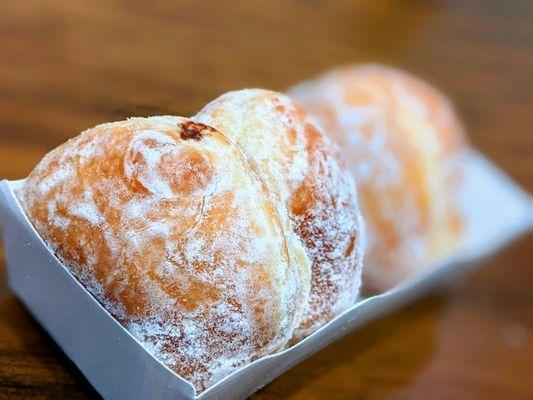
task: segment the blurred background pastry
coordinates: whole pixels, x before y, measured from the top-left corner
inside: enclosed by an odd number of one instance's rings
[[[373,292],[389,289],[420,270],[444,257],[457,246],[463,229],[461,216],[456,202],[461,173],[457,160],[466,145],[461,124],[450,102],[443,94],[423,81],[402,71],[382,65],[362,64],[335,69],[317,78],[292,88],[289,93],[320,121],[325,130],[340,144],[342,156],[355,177],[368,236],[368,250],[365,258],[364,287]]]

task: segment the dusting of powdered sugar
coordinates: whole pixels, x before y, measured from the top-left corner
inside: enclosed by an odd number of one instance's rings
[[[165,198],[170,198],[174,197],[173,191],[169,186],[168,182],[159,176],[158,165],[162,164],[162,155],[176,153],[177,149],[175,145],[175,141],[170,137],[162,134],[155,130],[145,130],[138,132],[132,142],[128,152],[128,156],[132,157],[132,155],[140,158],[142,160],[136,160],[126,159],[124,163],[126,177],[131,180],[136,179],[147,189],[153,194]],[[137,167],[137,162],[143,162],[143,169]],[[151,141],[151,145],[146,144]]]
[[[285,96],[264,90],[254,89],[247,89],[238,91],[226,93],[205,106],[194,118],[207,124],[212,125],[227,135],[233,141],[237,143],[246,155],[250,159],[260,168],[262,177],[266,180],[267,186],[276,192],[283,202],[287,202],[296,186],[304,179],[309,167],[305,146],[306,142],[301,139],[304,135],[305,124],[295,116],[296,111],[294,103]]]

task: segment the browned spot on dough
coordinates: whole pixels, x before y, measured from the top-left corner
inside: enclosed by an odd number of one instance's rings
[[[213,128],[207,125],[197,122],[191,121],[187,121],[178,126],[181,128],[180,137],[183,140],[189,140],[191,139],[197,141],[201,140],[204,136],[208,135],[212,135]]]

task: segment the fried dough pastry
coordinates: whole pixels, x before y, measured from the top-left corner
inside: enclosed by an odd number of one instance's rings
[[[149,351],[201,391],[244,364],[285,347],[299,324],[307,306],[310,283],[310,263],[300,239],[293,231],[291,215],[237,146],[217,129],[189,119],[174,117],[132,118],[98,126],[85,132],[49,153],[32,172],[18,193],[23,208],[38,232],[60,260],[112,315],[116,317]]]
[[[368,233],[368,244],[363,275],[363,286],[370,291],[385,291],[449,253],[457,244],[462,232],[462,220],[457,204],[457,191],[461,173],[456,160],[466,145],[461,124],[451,104],[445,96],[424,82],[403,72],[381,65],[362,65],[337,69],[292,89],[288,93],[317,118],[325,129],[340,144],[342,156],[355,177]]]
[[[288,208],[293,228],[302,241],[312,265],[311,289],[308,308],[295,335],[295,341],[305,337],[355,303],[359,290],[362,265],[362,230],[353,178],[338,160],[336,148],[316,123],[305,111],[286,96],[275,92],[257,89],[249,89],[226,93],[206,106],[194,118],[221,131],[240,147],[274,194]]]

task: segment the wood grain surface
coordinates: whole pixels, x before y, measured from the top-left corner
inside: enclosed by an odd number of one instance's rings
[[[451,95],[463,117],[472,143],[526,188],[533,192],[533,1],[250,1],[246,2],[212,1],[22,1],[2,1],[0,9],[0,178],[23,178],[46,152],[86,128],[105,121],[122,119],[128,116],[163,114],[190,115],[222,92],[245,87],[262,87],[280,90],[338,64],[363,61],[377,61],[393,64],[425,77]],[[420,301],[345,337],[296,367],[254,395],[253,399],[533,399],[533,238],[530,234],[483,264],[481,270],[445,292]],[[99,396],[6,287],[5,260],[0,252],[0,399],[93,399]]]

